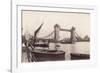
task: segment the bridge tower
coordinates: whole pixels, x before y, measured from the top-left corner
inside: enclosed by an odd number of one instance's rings
[[[54,27],[54,39],[56,43],[59,39],[59,35],[60,27],[57,23]]]
[[[71,33],[71,35],[70,40],[73,45],[75,42],[75,27],[72,27],[70,31]]]
[[[55,48],[57,51],[58,40],[59,42],[59,35],[60,27],[57,23],[54,27],[54,36]]]

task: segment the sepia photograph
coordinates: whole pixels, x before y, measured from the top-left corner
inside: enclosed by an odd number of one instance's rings
[[[65,70],[70,72],[71,71],[76,72],[73,70],[79,71],[80,69],[80,72],[86,69],[88,70],[90,68],[92,69],[98,65],[97,60],[98,59],[97,52],[98,52],[97,47],[98,45],[96,44],[98,35],[97,34],[97,18],[98,14],[96,6],[85,4],[89,2],[87,2],[84,4],[83,5],[79,3],[80,4],[69,4],[68,1],[64,1],[64,4],[62,0],[60,3],[54,2],[56,3],[40,3],[42,2],[36,3],[32,0],[25,0],[27,1],[21,0],[13,0],[11,4],[11,71],[12,73],[35,72],[57,72],[55,71],[61,72],[65,71]]]
[[[76,60],[89,60],[90,58],[90,13],[78,12],[72,12],[54,11],[48,11],[30,10],[22,10],[21,13],[21,36],[22,40],[21,45],[22,43],[21,61],[22,63],[33,62],[37,62],[54,61],[64,61],[71,60],[69,61]]]

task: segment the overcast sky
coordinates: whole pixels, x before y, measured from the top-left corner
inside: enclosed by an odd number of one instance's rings
[[[82,13],[67,13],[67,12],[65,13],[61,12],[63,13],[59,12],[46,12],[30,11],[23,11],[22,16],[23,21],[22,19],[23,34],[27,33],[31,33],[29,34],[34,35],[34,31],[42,24],[40,23],[44,23],[40,31],[38,36],[41,37],[42,37],[47,35],[54,30],[54,26],[56,23],[60,25],[61,28],[67,29],[71,29],[72,25],[73,26],[76,28],[76,32],[82,37],[84,37],[86,35],[90,36],[90,14]],[[65,37],[71,35],[67,32],[59,32],[61,33],[60,35],[61,37]]]

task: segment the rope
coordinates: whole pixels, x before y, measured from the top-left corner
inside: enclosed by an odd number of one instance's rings
[[[76,37],[75,35],[76,39],[80,38],[81,40],[81,38],[75,31]]]
[[[55,32],[53,30],[51,33],[43,37],[44,38],[46,38],[50,36]]]

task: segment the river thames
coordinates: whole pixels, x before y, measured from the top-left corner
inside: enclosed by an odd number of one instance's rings
[[[57,43],[60,45],[58,49],[59,50],[65,51],[65,60],[71,60],[70,53],[74,53],[85,54],[90,54],[90,42],[77,42],[74,44],[61,44]],[[28,61],[27,58],[27,54],[24,52],[22,52],[22,62],[27,62]],[[55,49],[54,46],[56,45],[54,43],[50,43],[49,46],[50,51],[51,50]],[[38,47],[35,49],[49,49],[47,48],[42,48]]]

